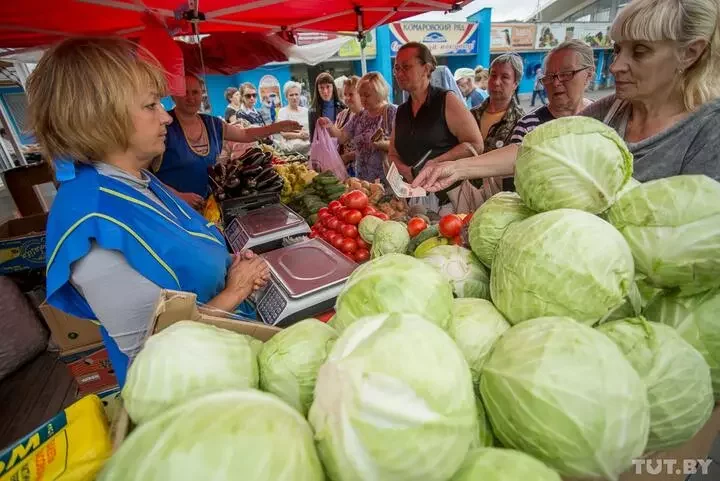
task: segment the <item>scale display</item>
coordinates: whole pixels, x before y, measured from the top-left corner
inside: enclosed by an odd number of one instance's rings
[[[280,204],[273,205],[253,210],[241,216],[236,217],[230,222],[225,231],[226,237],[230,246],[235,253],[248,249],[253,249],[259,251],[267,251],[281,246],[284,238],[310,233],[310,228],[303,218],[285,206]]]
[[[324,241],[320,239],[311,239],[303,242],[269,252],[263,255],[271,270],[271,279],[264,291],[257,297],[256,307],[259,315],[264,323],[283,327],[303,319],[325,312],[333,307],[337,296],[342,289],[346,280],[358,266]]]

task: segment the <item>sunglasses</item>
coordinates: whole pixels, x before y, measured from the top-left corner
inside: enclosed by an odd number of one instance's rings
[[[256,92],[251,94],[244,94],[244,98],[256,98],[257,96]]]

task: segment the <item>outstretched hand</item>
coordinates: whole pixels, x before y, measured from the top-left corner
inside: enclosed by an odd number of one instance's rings
[[[461,180],[459,174],[456,162],[431,162],[426,165],[412,182],[412,187],[421,187],[429,192],[437,192],[446,189]]]

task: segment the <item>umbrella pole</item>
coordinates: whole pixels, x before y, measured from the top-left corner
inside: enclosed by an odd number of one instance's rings
[[[360,45],[361,63],[361,72],[364,76],[367,72],[367,64],[365,51],[364,44],[365,44],[364,40],[365,34],[364,35],[363,15],[362,11],[358,6],[355,9],[357,16],[357,22],[358,40]]]
[[[366,55],[364,47],[362,43],[362,41],[360,45],[361,61],[361,67],[362,75],[365,75],[367,72],[367,66]]]

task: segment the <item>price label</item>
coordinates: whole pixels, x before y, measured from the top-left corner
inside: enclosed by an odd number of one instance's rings
[[[419,187],[414,188],[403,180],[402,176],[397,169],[394,163],[391,164],[387,174],[387,179],[395,195],[400,198],[424,197],[428,194],[423,188]]]

